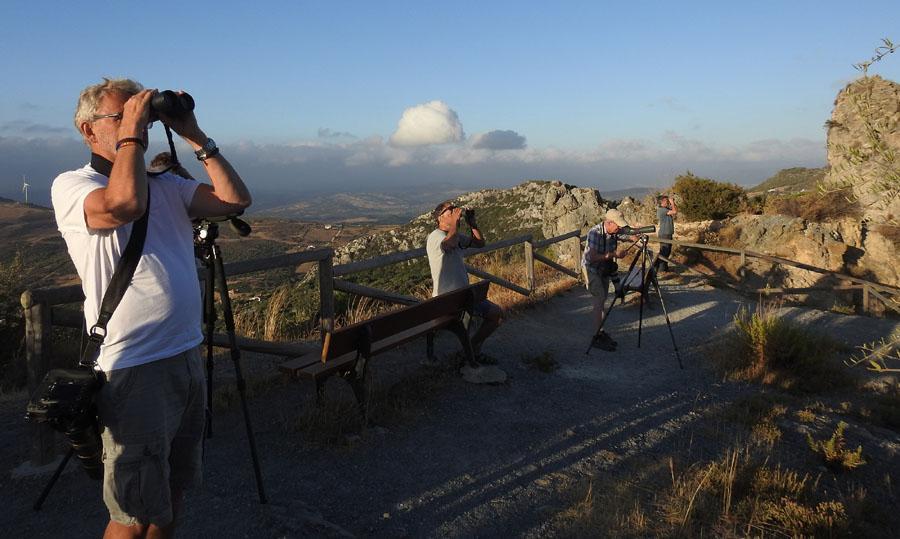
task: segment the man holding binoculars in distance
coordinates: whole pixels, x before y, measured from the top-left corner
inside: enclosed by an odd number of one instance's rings
[[[101,301],[130,236],[133,223],[149,212],[142,256],[130,284],[109,321],[97,361],[104,382],[96,398],[103,449],[103,498],[111,516],[104,537],[171,537],[184,490],[200,484],[202,445],[206,404],[203,366],[197,346],[201,343],[201,298],[195,263],[191,219],[237,213],[250,205],[252,199],[247,187],[210,138],[201,130],[193,113],[193,100],[187,95],[146,89],[129,79],[106,79],[81,91],[75,115],[75,125],[91,152],[90,165],[58,175],[50,189],[58,226],[81,279],[85,298],[84,313],[89,327],[98,319]],[[195,151],[213,185],[186,180],[168,172],[148,177],[144,161],[149,129],[153,120],[160,120],[182,137]],[[174,109],[159,101],[159,96],[190,103]]]
[[[470,247],[479,248],[486,244],[477,224],[474,210],[457,207],[449,200],[438,205],[433,212],[437,227],[427,238],[426,247],[433,283],[432,297],[461,288],[469,285],[468,273],[465,267],[462,250]],[[472,345],[477,359],[481,354],[481,348],[486,338],[499,327],[503,313],[499,306],[485,299],[475,306],[475,314],[483,318],[483,322],[472,339]],[[471,229],[472,236],[461,233],[458,228],[463,217]]]

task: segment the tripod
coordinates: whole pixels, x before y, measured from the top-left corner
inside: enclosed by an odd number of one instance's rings
[[[653,284],[663,310],[670,337],[672,341],[674,351],[680,368],[683,369],[683,365],[674,335],[669,317],[658,282],[655,266],[656,258],[651,259],[648,248],[648,236],[643,233],[633,245],[640,244],[639,251],[629,266],[628,271],[620,286],[616,287],[616,291],[612,302],[605,312],[604,317],[585,353],[586,356],[590,353],[595,338],[599,336],[612,310],[616,304],[616,300],[620,300],[620,306],[624,301],[626,292],[630,290],[638,291],[640,296],[638,340],[638,349],[641,345],[644,299],[648,291],[650,284]],[[641,263],[639,273],[635,273],[634,270],[639,259]],[[631,283],[639,278],[639,282],[636,286]]]
[[[222,303],[230,353],[235,369],[235,382],[240,398],[250,449],[260,503],[265,504],[267,500],[264,490],[255,441],[245,394],[246,386],[240,364],[240,350],[237,345],[234,320],[221,251],[215,241],[218,236],[218,224],[205,219],[195,224],[195,255],[202,263],[205,269],[204,317],[207,352],[206,364],[207,376],[207,438],[213,438],[212,423],[213,371],[214,365],[212,348],[215,324],[217,318],[214,297],[217,273],[220,298]],[[231,217],[230,221],[238,233],[245,236],[251,231],[248,225],[235,217]]]

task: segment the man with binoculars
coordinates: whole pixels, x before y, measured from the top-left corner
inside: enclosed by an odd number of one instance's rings
[[[457,207],[450,200],[437,205],[433,212],[437,227],[427,238],[426,247],[433,283],[432,297],[470,285],[465,265],[462,250],[472,247],[478,248],[485,246],[485,240],[478,228],[474,210]],[[499,327],[503,313],[499,306],[485,299],[475,307],[475,314],[484,320],[471,341],[477,359],[481,356],[481,348],[486,338]],[[460,222],[463,217],[473,233],[469,236],[459,231]]]
[[[148,213],[143,255],[108,324],[96,363],[104,381],[96,398],[103,449],[103,497],[111,515],[105,537],[171,536],[184,489],[199,485],[205,412],[205,379],[198,346],[202,341],[200,291],[195,263],[191,219],[237,213],[250,205],[252,199],[247,187],[210,138],[201,130],[193,113],[193,101],[187,94],[146,89],[130,79],[106,79],[81,91],[75,115],[75,125],[92,154],[89,165],[59,175],[52,184],[51,195],[59,229],[81,279],[85,297],[84,314],[89,327],[98,319],[102,299],[136,222]],[[155,120],[163,122],[192,146],[212,185],[188,180],[167,172],[148,176],[144,161],[149,129]]]

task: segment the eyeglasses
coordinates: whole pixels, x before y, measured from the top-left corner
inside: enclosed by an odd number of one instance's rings
[[[92,117],[92,121],[96,121],[101,119],[110,118],[116,121],[121,121],[123,117],[123,112],[106,114],[99,115],[95,115]],[[149,122],[145,128],[150,129],[153,127],[153,122]]]

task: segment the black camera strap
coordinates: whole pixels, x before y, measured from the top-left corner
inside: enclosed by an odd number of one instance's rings
[[[147,202],[147,208],[142,217],[133,223],[130,237],[102,299],[98,320],[89,330],[88,340],[78,364],[83,367],[95,367],[100,348],[106,336],[106,327],[111,317],[124,295],[131,282],[134,273],[142,254],[146,236],[150,206],[150,190],[148,185]]]

